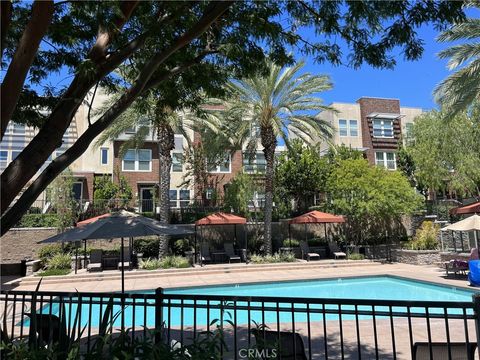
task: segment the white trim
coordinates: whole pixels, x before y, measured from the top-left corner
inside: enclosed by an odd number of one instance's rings
[[[151,172],[152,170],[152,150],[150,149],[129,149],[126,151],[134,151],[135,153],[134,165],[134,169],[132,170],[126,170],[124,167],[124,156],[122,159],[122,172]],[[149,169],[147,170],[139,170],[139,166],[138,153],[139,150],[146,151],[148,151],[150,154]],[[133,161],[131,160],[126,160],[129,161]]]
[[[353,138],[358,138],[359,134],[359,120],[357,119],[347,119],[339,118],[338,121],[338,131],[339,137],[344,138],[350,137]],[[347,133],[346,135],[342,135],[341,132],[342,129],[340,125],[340,121],[345,121],[346,123],[346,129]],[[352,135],[352,131],[351,122],[354,121],[355,121],[357,125],[356,126],[356,130],[357,134],[356,135]]]
[[[379,118],[378,119],[374,118],[372,120],[372,137],[375,138],[393,138],[395,137],[394,130],[394,121],[393,119],[389,119]],[[392,136],[385,136],[385,121],[390,122],[392,126],[391,125]],[[381,128],[380,126],[382,136],[376,136],[375,133],[375,121],[380,121],[381,123]]]
[[[396,153],[392,151],[386,151],[383,150],[379,151],[375,151],[375,164],[376,166],[380,166],[388,170],[392,171],[397,170],[397,162]],[[393,154],[394,168],[388,168],[388,165],[387,154]],[[377,153],[381,153],[382,155],[382,159],[381,163],[377,163]]]

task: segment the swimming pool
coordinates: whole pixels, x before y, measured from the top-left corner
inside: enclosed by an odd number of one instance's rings
[[[195,300],[196,311],[193,308],[193,300],[170,300],[169,306],[163,309],[163,320],[171,326],[194,326],[203,326],[215,319],[234,319],[237,324],[287,322],[292,322],[292,308],[295,323],[307,321],[306,304],[302,299],[349,299],[426,301],[453,302],[471,302],[474,291],[391,276],[372,276],[366,277],[277,282],[181,288],[174,288],[163,291],[166,295],[200,295],[254,297],[268,297],[272,299],[261,304],[254,301],[248,302],[243,299],[235,304],[239,310],[228,310],[222,313],[219,308],[219,300],[210,301],[208,309],[206,300]],[[126,326],[142,326],[153,327],[155,323],[154,299],[147,300],[147,306],[133,306],[129,298],[124,313]],[[86,319],[91,318],[91,326],[98,326],[103,309],[97,304],[92,305],[83,303],[80,310],[82,323],[87,323]],[[310,322],[339,319],[338,305],[326,305],[326,309],[333,311],[325,315],[314,311],[309,316]],[[47,313],[59,314],[60,309],[57,303],[43,307],[42,312]],[[73,318],[79,307],[74,301],[71,305],[66,305],[65,311]],[[298,298],[298,303],[279,304],[275,302],[281,297]],[[376,305],[375,312],[389,311],[388,307]],[[407,312],[405,307],[392,307],[393,312]],[[122,306],[116,304],[113,308],[113,314],[119,313]],[[342,311],[352,310],[354,305],[342,305]],[[321,309],[322,304],[310,305],[310,310]],[[342,320],[354,319],[354,315],[344,314]],[[357,308],[370,311],[373,307],[365,305]],[[441,313],[445,310],[440,307],[429,311]],[[426,310],[420,308],[410,309],[421,313]],[[258,308],[262,305],[271,309],[264,311]],[[448,312],[454,314],[459,309],[449,309]],[[372,318],[367,315],[360,315],[360,319]],[[154,290],[148,290],[141,293],[153,294]],[[282,308],[289,310],[276,311],[275,306]],[[120,325],[119,317],[113,325]]]

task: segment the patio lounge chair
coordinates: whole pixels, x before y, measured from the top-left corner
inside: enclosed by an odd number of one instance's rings
[[[131,258],[130,249],[129,247],[125,247],[124,250],[124,255],[123,257],[118,264],[118,269],[120,270],[122,267],[127,268],[127,266],[130,270],[131,266]],[[121,254],[120,252],[120,256],[121,258]]]
[[[212,261],[212,259],[210,253],[210,249],[208,243],[202,243],[201,246],[200,252],[200,256],[201,262],[202,264],[207,262],[211,263]]]
[[[468,262],[467,261],[457,260],[452,260],[450,261],[445,263],[446,276],[448,277],[449,273],[454,273],[455,278],[456,277],[458,273],[465,275],[469,268],[468,266]]]
[[[231,243],[224,243],[224,247],[225,253],[230,263],[232,260],[241,262],[241,260],[240,256],[236,255],[234,249],[233,244]]]
[[[346,253],[341,251],[337,244],[335,243],[329,243],[329,249],[331,254],[333,254],[335,259],[344,258],[346,258]]]
[[[315,253],[311,252],[307,242],[303,241],[300,242],[301,253],[302,259],[306,259],[307,261],[314,260],[320,260],[320,255],[317,253]]]
[[[449,355],[448,344],[446,343],[435,342],[431,343],[432,352],[433,358],[430,357],[430,348],[428,342],[418,342],[414,344],[413,351],[413,360],[438,360],[449,359]],[[450,342],[450,352],[452,360],[473,360],[475,351],[477,346],[475,343],[455,342]]]
[[[272,354],[275,349],[277,353],[277,358],[284,360],[291,360],[295,359],[300,360],[306,360],[307,358],[305,351],[305,347],[301,336],[297,333],[282,331],[279,334],[277,331],[257,329],[250,330],[255,337],[258,351],[267,350],[269,354]],[[293,340],[295,340],[295,346],[293,341]]]
[[[87,271],[102,271],[103,267],[102,262],[103,254],[102,250],[98,249],[92,251],[90,255],[90,262],[87,266]]]
[[[52,344],[59,343],[61,339],[67,339],[67,332],[65,327],[65,323],[61,322],[58,316],[51,314],[46,314],[36,313],[33,319],[31,313],[24,314],[30,318],[30,335],[37,337],[40,343],[47,344],[51,343]],[[35,326],[33,326],[33,322],[35,322]],[[33,334],[34,330],[36,334]]]

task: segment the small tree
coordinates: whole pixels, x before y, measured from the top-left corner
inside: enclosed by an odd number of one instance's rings
[[[47,192],[47,197],[50,202],[51,200],[52,205],[56,212],[58,217],[58,229],[61,233],[73,225],[76,221],[78,204],[76,203],[73,192],[73,186],[74,180],[72,172],[68,168],[52,183]]]
[[[247,216],[249,212],[249,204],[253,197],[256,187],[252,178],[252,177],[242,172],[240,172],[226,187],[224,201],[224,205],[227,211],[233,210],[235,213],[243,216]]]
[[[104,206],[110,208],[117,208],[121,206],[126,206],[133,196],[131,187],[128,183],[125,177],[118,174],[118,171],[114,171],[114,176],[117,177],[117,182],[114,182],[110,176],[105,175],[95,178],[94,200]]]
[[[305,146],[303,142],[299,140],[295,140],[291,144],[287,152],[281,155],[276,166],[276,184],[283,189],[288,197],[294,200],[296,211],[306,211],[309,206],[313,205],[313,199],[315,194],[322,190],[324,183],[323,176],[325,172],[324,162],[326,161],[320,157],[318,150]]]

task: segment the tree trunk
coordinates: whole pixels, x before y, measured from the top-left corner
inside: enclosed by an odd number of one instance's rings
[[[265,193],[264,216],[264,246],[266,254],[272,254],[272,233],[271,229],[272,223],[273,201],[274,179],[274,170],[275,150],[277,142],[273,128],[270,126],[261,127],[261,141],[266,162],[265,183]]]
[[[33,2],[32,11],[32,15],[19,41],[17,48],[9,66],[3,82],[1,85],[1,138],[3,139],[7,126],[12,116],[21,93],[25,79],[37,53],[40,43],[51,21],[54,10],[54,6],[53,1],[37,1]]]
[[[167,225],[170,221],[170,199],[169,195],[170,185],[170,171],[172,163],[171,152],[174,148],[174,132],[171,126],[163,119],[157,119],[157,138],[159,153],[159,208],[160,222]],[[169,247],[169,236],[165,235],[160,236],[159,249],[159,259],[163,258],[168,255]],[[162,117],[165,115],[161,111],[157,116]]]

